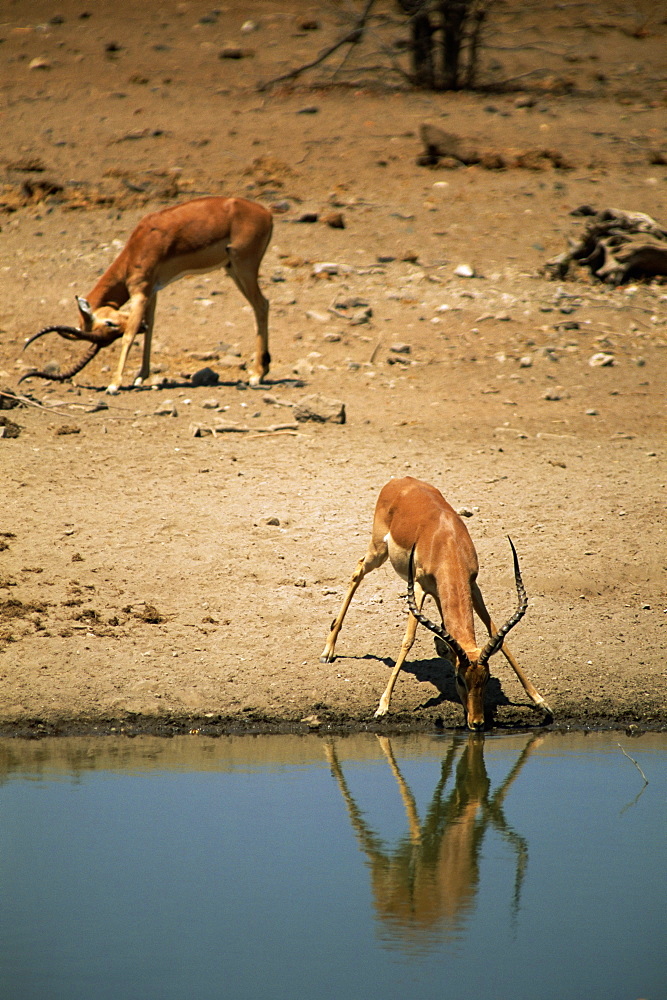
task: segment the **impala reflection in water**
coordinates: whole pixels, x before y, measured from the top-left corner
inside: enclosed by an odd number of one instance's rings
[[[505,797],[532,752],[544,738],[538,734],[529,740],[506,778],[493,791],[484,760],[484,737],[476,734],[452,739],[442,763],[440,776],[423,819],[419,817],[415,798],[398,766],[389,737],[378,737],[378,741],[398,788],[407,819],[408,832],[393,848],[387,847],[381,836],[365,821],[362,809],[351,793],[333,743],[326,744],[326,754],[334,777],[343,796],[354,832],[369,865],[374,908],[387,940],[410,948],[427,946],[429,941],[458,939],[474,909],[480,885],[480,860],[486,832],[492,827],[510,846],[514,860],[514,888],[509,907],[513,917],[518,912],[522,885],[528,860],[527,841],[507,823],[503,811]]]

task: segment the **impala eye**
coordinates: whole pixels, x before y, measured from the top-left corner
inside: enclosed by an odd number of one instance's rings
[[[112,329],[119,329],[119,325],[113,321],[108,319],[107,319],[105,320],[104,321],[104,325],[109,328]]]

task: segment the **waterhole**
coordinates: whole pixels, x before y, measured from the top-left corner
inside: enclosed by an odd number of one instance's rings
[[[666,930],[667,736],[596,733],[476,736],[460,733],[426,736],[155,738],[66,738],[35,741],[0,740],[0,996],[9,1000],[219,1000],[326,998],[337,1000],[419,998],[663,1000],[667,993]]]

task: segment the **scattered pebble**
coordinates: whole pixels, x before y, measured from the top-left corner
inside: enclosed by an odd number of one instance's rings
[[[195,372],[191,377],[191,382],[192,386],[211,386],[219,384],[219,375],[209,367],[205,367]]]
[[[590,367],[596,367],[613,366],[615,363],[614,355],[603,352],[598,352],[590,357],[588,363]]]
[[[170,416],[174,417],[178,416],[177,409],[173,401],[169,400],[160,404],[154,411],[154,415],[159,416]]]

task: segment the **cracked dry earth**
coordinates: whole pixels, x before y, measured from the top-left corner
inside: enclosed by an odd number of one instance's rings
[[[372,719],[406,626],[405,587],[387,565],[368,577],[353,600],[331,664],[318,662],[329,628],[369,534],[376,495],[388,478],[408,474],[433,482],[466,518],[481,559],[480,585],[496,620],[509,616],[516,603],[507,533],[516,543],[530,603],[510,646],[563,725],[665,727],[665,388],[667,284],[641,281],[610,288],[579,267],[560,283],[547,279],[542,268],[583,225],[571,212],[582,204],[642,211],[667,223],[667,168],[655,153],[666,145],[665,20],[639,38],[627,33],[622,4],[606,4],[606,16],[568,26],[577,59],[556,62],[553,81],[522,92],[436,95],[369,85],[315,87],[314,75],[259,93],[256,84],[302,62],[338,37],[332,5],[318,14],[318,29],[299,30],[297,3],[228,4],[216,16],[198,2],[130,5],[122,22],[106,1],[89,8],[64,0],[53,24],[51,3],[6,4],[0,35],[4,179],[0,239],[0,389],[26,394],[22,406],[2,411],[0,542],[0,728],[4,733],[229,731],[280,728],[461,726],[451,668],[421,629],[384,723]],[[221,271],[175,283],[158,296],[151,385],[105,396],[118,345],[105,350],[71,383],[17,382],[28,367],[69,363],[79,348],[52,335],[21,351],[25,338],[47,324],[75,322],[74,293],[86,294],[145,212],[203,193],[246,195],[274,208],[274,234],[261,271],[270,306],[272,369],[263,387],[246,389],[243,367],[252,343],[252,312]],[[420,125],[426,120],[494,150],[558,149],[570,168],[428,169],[418,165]],[[540,722],[502,656],[495,656],[487,699],[496,726],[531,726]],[[346,423],[296,421],[295,405],[316,394],[345,404]],[[505,29],[539,32],[531,5],[504,4]],[[565,11],[541,6],[539,34],[563,43]],[[506,76],[531,69],[529,47],[505,57]],[[189,376],[205,366],[219,374],[218,385],[194,386]],[[244,59],[218,59],[223,43],[253,49]],[[240,33],[251,7],[256,30]],[[344,229],[323,221],[339,212]]]

